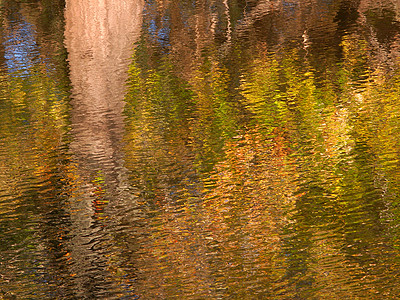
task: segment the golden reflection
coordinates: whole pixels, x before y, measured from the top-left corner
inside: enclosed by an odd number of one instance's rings
[[[5,36],[22,38],[25,31],[27,41],[10,38],[3,43],[6,62],[0,72],[0,202],[1,230],[0,292],[21,292],[21,298],[28,298],[36,291],[38,296],[52,298],[232,299],[395,299],[400,295],[399,281],[400,235],[399,226],[400,81],[398,11],[393,1],[251,1],[179,1],[67,0],[65,11],[65,37],[72,90],[70,111],[71,143],[66,143],[67,92],[63,91],[47,60],[31,60],[32,54],[52,52],[50,45],[39,51],[34,41],[45,41],[45,27],[36,25],[40,9],[50,11],[43,0],[38,4],[14,3],[24,11],[35,10],[21,21],[11,14],[4,19]]]
[[[387,185],[386,167],[376,172],[367,166],[377,163],[375,147],[383,140],[371,136],[376,127],[384,126],[377,112],[377,99],[388,97],[383,84],[387,79],[380,76],[383,72],[373,71],[373,61],[367,57],[367,40],[355,33],[343,34],[340,44],[342,58],[340,64],[333,63],[335,51],[329,52],[324,68],[315,64],[318,54],[311,41],[304,54],[303,44],[287,45],[274,54],[265,44],[255,46],[256,50],[237,75],[220,56],[216,46],[198,43],[200,51],[192,53],[192,61],[196,61],[191,70],[181,73],[177,68],[184,58],[175,63],[175,53],[165,54],[162,61],[149,63],[152,59],[147,47],[152,46],[152,54],[157,52],[156,42],[143,43],[136,51],[130,70],[128,102],[130,143],[127,149],[129,165],[134,172],[132,178],[143,191],[143,201],[150,213],[142,248],[135,260],[141,271],[138,287],[140,294],[152,297],[228,297],[234,295],[242,298],[262,296],[268,299],[303,298],[372,297],[375,290],[389,296],[398,293],[391,280],[391,291],[383,291],[384,286],[377,275],[394,260],[378,261],[373,257],[389,254],[397,257],[394,242],[380,234],[378,230],[394,210],[387,207],[385,221],[379,216],[381,207],[388,204]],[[232,53],[231,62],[249,53],[245,48]],[[212,20],[213,15],[196,15],[195,29],[199,31],[199,17]],[[328,24],[332,22],[339,7],[330,7]],[[240,80],[233,90],[231,85],[235,74]],[[387,119],[394,120],[387,110]],[[310,31],[308,38],[315,39]]]
[[[59,200],[61,181],[65,179],[63,172],[67,170],[62,162],[65,156],[59,152],[63,145],[63,138],[67,125],[66,113],[67,109],[68,95],[62,84],[64,77],[60,75],[55,52],[63,47],[55,41],[51,42],[45,38],[44,32],[34,31],[40,22],[29,6],[23,6],[19,15],[10,3],[3,3],[6,13],[1,10],[2,32],[1,46],[2,58],[0,92],[1,103],[0,108],[0,148],[0,226],[1,230],[0,239],[1,248],[0,273],[0,290],[4,298],[28,298],[30,294],[35,293],[40,297],[45,297],[46,293],[56,285],[53,279],[58,276],[57,271],[49,268],[59,249],[53,247],[48,241],[55,236],[62,236],[62,230],[47,225],[52,222],[51,216],[58,214],[61,206]],[[46,284],[43,279],[46,275],[50,279]],[[41,48],[37,43],[41,39]]]

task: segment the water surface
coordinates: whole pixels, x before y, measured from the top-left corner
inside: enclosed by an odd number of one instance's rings
[[[95,0],[9,0],[0,2],[0,296],[19,299],[398,299],[400,295],[400,160],[400,7],[397,1],[287,0],[266,1],[200,0],[193,1]]]

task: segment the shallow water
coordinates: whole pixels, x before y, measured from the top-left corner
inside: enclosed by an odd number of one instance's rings
[[[400,299],[400,64],[400,4],[396,0],[369,1],[309,0],[268,1],[198,0],[194,1],[88,0],[11,0],[0,2],[0,222],[0,298],[17,299]]]

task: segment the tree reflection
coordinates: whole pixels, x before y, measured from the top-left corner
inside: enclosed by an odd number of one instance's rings
[[[127,96],[131,143],[127,149],[129,168],[133,170],[132,181],[141,189],[151,217],[145,229],[149,236],[136,259],[141,271],[142,294],[165,297],[259,297],[274,299],[313,298],[375,297],[376,293],[390,297],[399,293],[393,280],[385,280],[386,276],[397,278],[398,274],[388,270],[390,265],[396,265],[397,245],[391,238],[395,216],[394,209],[388,198],[387,162],[378,159],[377,144],[384,153],[381,137],[373,133],[390,119],[396,100],[388,95],[386,84],[395,82],[382,74],[397,74],[398,67],[391,71],[385,67],[393,64],[395,55],[389,57],[371,56],[370,47],[376,47],[375,41],[362,30],[356,30],[355,23],[375,27],[373,22],[363,23],[366,10],[364,1],[348,3],[339,1],[327,3],[295,3],[291,6],[256,4],[248,8],[242,23],[230,18],[231,24],[238,24],[233,34],[235,46],[226,51],[224,40],[219,40],[213,32],[229,30],[220,23],[215,31],[200,28],[199,23],[192,23],[192,29],[182,19],[171,21],[178,4],[149,7],[161,21],[156,30],[145,34],[133,58],[129,81],[130,91]],[[221,11],[196,10],[203,4],[196,2],[197,6],[187,10],[185,17],[210,24],[217,18],[225,20]],[[274,18],[290,23],[275,31],[276,36],[265,42],[260,24]],[[184,40],[176,41],[173,37],[175,31],[182,36],[210,36],[214,40],[196,39],[191,53]],[[393,99],[383,118],[381,99]],[[390,155],[379,154],[389,160],[397,167],[397,159]],[[161,41],[152,38],[160,32],[168,32]],[[315,25],[320,21],[317,11],[325,16],[321,27]],[[384,40],[395,48],[395,38]],[[242,41],[243,36],[257,39],[253,41]],[[232,11],[238,8],[234,2],[229,4]],[[385,125],[385,131],[398,125]]]
[[[72,88],[71,132],[72,136],[71,149],[76,163],[74,167],[73,189],[69,205],[71,217],[71,231],[69,245],[70,268],[74,275],[75,289],[77,297],[102,297],[114,292],[121,292],[119,281],[129,283],[134,274],[122,279],[123,272],[116,253],[110,256],[107,251],[113,247],[108,229],[114,227],[113,219],[118,219],[118,206],[126,205],[125,209],[133,208],[136,202],[128,189],[122,155],[120,151],[124,127],[123,113],[126,74],[132,47],[138,36],[141,26],[142,1],[66,1],[65,16],[65,42],[68,52],[68,58]]]
[[[67,177],[66,156],[60,151],[64,146],[63,136],[67,127],[66,115],[68,95],[64,85],[66,80],[61,74],[63,65],[57,65],[57,54],[62,54],[62,46],[54,41],[49,52],[49,42],[42,32],[38,33],[38,20],[35,15],[29,15],[33,8],[28,5],[11,1],[2,4],[2,46],[4,53],[1,69],[1,114],[0,139],[2,147],[1,154],[1,243],[2,251],[0,290],[5,293],[13,293],[25,299],[35,292],[38,296],[57,295],[57,291],[52,290],[60,278],[58,271],[60,267],[53,265],[55,259],[64,251],[55,240],[66,235],[62,220],[65,216],[63,203],[66,192],[64,183]]]
[[[398,6],[392,1],[164,1],[71,1],[66,1],[64,33],[61,2],[41,1],[10,1],[3,4],[2,46],[0,137],[0,177],[1,253],[6,258],[0,261],[1,289],[8,288],[26,298],[39,289],[42,297],[94,298],[213,299],[340,299],[344,298],[395,299],[399,294],[399,145],[399,95],[400,87]],[[67,79],[61,42],[67,46],[72,97],[68,105]],[[9,268],[3,262],[10,258]]]

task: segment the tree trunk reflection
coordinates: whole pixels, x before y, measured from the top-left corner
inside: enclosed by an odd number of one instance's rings
[[[106,290],[112,290],[111,283],[116,281],[106,280],[114,275],[111,259],[106,252],[107,246],[110,242],[105,214],[119,203],[131,197],[124,182],[125,174],[121,155],[119,151],[124,129],[124,119],[122,114],[124,105],[125,81],[127,77],[127,71],[133,45],[139,35],[142,19],[141,15],[143,4],[141,0],[67,0],[65,12],[65,42],[68,52],[72,90],[72,101],[71,119],[72,135],[71,150],[76,159],[74,184],[74,192],[71,202],[72,237],[71,242],[71,265],[76,277],[77,291],[84,297],[99,297]]]

